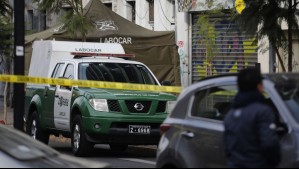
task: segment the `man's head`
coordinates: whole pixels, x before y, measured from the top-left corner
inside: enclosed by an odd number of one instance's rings
[[[245,69],[239,72],[238,77],[238,86],[240,91],[243,92],[248,92],[252,91],[257,90],[261,92],[263,92],[263,85],[262,81],[263,79],[261,73],[256,69],[248,68],[250,69]]]

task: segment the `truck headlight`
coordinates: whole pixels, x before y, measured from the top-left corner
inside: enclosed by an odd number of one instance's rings
[[[177,102],[175,101],[168,101],[167,104],[167,113],[171,113],[173,110]]]
[[[89,102],[92,107],[97,111],[104,112],[109,112],[108,103],[106,99],[90,99]]]

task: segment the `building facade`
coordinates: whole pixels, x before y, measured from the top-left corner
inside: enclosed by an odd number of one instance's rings
[[[151,30],[160,31],[175,31],[175,0],[100,0],[113,11],[123,17],[143,27]],[[56,26],[61,22],[60,18],[63,16],[66,11],[71,7],[66,4],[63,9],[56,14],[50,14],[46,11],[40,11],[37,9],[37,5],[32,3],[32,0],[25,0],[25,19],[26,29],[28,33],[35,32],[39,32],[46,29]],[[83,7],[90,1],[88,0],[83,0]]]
[[[215,24],[213,28],[215,31],[215,42],[214,55],[212,62],[207,62],[207,48],[205,44],[203,44],[204,36],[199,31],[200,24],[198,22],[198,18],[205,12],[220,6],[224,9],[235,9],[235,0],[214,0],[213,6],[210,6],[211,4],[204,0],[177,0],[177,4],[176,8],[177,12],[176,21],[176,25],[177,43],[179,47],[179,52],[181,63],[181,71],[182,83],[184,87],[188,86],[204,77],[212,75],[219,75],[229,73],[235,73],[246,67],[255,67],[258,62],[261,66],[262,73],[277,72],[281,71],[275,53],[269,45],[268,39],[264,39],[258,42],[258,45],[252,46],[253,38],[248,36],[238,29],[238,25],[228,19],[230,16],[220,16],[223,18],[212,17],[211,22]],[[295,73],[299,71],[299,44],[298,38],[294,37],[293,41],[294,63],[293,68]],[[286,25],[282,28],[287,31],[288,29]],[[286,64],[287,62],[287,57],[284,57]],[[285,56],[287,54],[281,54]]]

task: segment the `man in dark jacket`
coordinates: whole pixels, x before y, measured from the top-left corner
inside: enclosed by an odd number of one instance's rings
[[[225,124],[225,129],[224,138],[226,154],[229,161],[228,163],[229,167],[238,168],[236,167],[249,168],[259,168],[276,167],[280,162],[281,155],[280,154],[280,149],[279,138],[276,132],[275,117],[274,113],[271,108],[266,105],[266,101],[263,95],[263,91],[262,76],[260,72],[254,69],[245,69],[238,74],[238,83],[239,91],[233,103],[233,108],[226,117],[224,122]]]

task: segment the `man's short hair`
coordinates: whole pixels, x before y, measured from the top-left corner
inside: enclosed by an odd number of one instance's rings
[[[259,83],[260,84],[261,84],[263,79],[260,71],[256,69],[250,68],[246,68],[248,69],[241,70],[238,75],[238,86],[240,91],[244,91],[244,92],[256,90]]]

